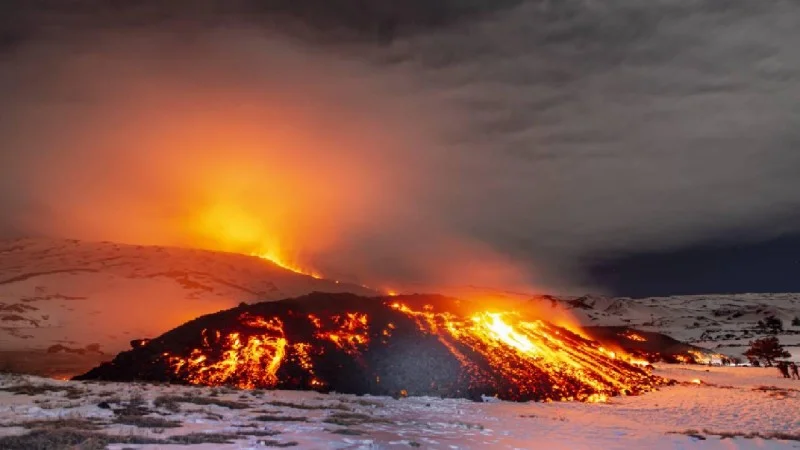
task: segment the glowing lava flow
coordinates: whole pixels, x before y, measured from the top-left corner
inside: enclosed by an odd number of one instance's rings
[[[285,258],[281,257],[279,253],[274,251],[272,252],[253,252],[249,255],[269,261],[280,267],[298,274],[309,276],[315,279],[324,279],[325,277],[319,272],[312,270],[303,268],[296,264],[291,263]],[[400,295],[397,291],[389,289],[387,290],[383,290],[385,295],[394,296]],[[367,285],[361,284],[358,286],[368,289],[381,291],[379,289],[375,289]],[[330,280],[339,285],[340,280]]]
[[[289,343],[284,332],[284,324],[279,317],[267,318],[244,313],[237,318],[246,331],[234,332],[224,335],[218,331],[211,333],[207,328],[202,331],[202,347],[193,349],[187,358],[166,353],[162,354],[174,373],[191,384],[216,386],[233,385],[243,389],[272,388],[279,384],[278,369],[289,359],[299,365],[307,374],[309,388],[322,388],[326,384],[317,378],[314,368],[313,355],[323,353],[324,349],[307,342]],[[358,356],[369,342],[367,315],[362,313],[348,313],[343,315],[333,315],[325,323],[317,316],[308,314],[308,321],[316,330],[313,337],[331,342],[334,346],[351,356]]]
[[[222,338],[218,331],[212,334],[203,329],[203,340],[205,349],[194,349],[187,359],[166,354],[176,373],[185,373],[188,383],[200,385],[214,385],[233,384],[241,388],[251,389],[260,386],[274,386],[278,382],[276,373],[286,354],[287,342],[283,334],[283,324],[278,318],[266,320],[260,317],[243,315],[240,319],[244,325],[264,330],[262,333],[246,337],[238,332],[231,333]],[[220,345],[225,349],[219,359],[213,363],[208,361],[208,356],[204,350],[215,344]]]
[[[622,334],[622,336],[632,341],[641,342],[645,342],[648,340],[639,334],[632,331],[626,331],[626,332]]]
[[[196,347],[160,347],[186,350],[171,351],[155,350],[160,362],[146,367],[165,367],[169,373],[168,379],[199,385],[232,385],[242,388],[308,389],[386,395],[402,391],[415,395],[479,396],[491,395],[510,400],[577,401],[600,402],[611,396],[644,393],[666,382],[636,365],[641,362],[622,352],[609,350],[600,344],[559,326],[512,311],[488,311],[464,312],[464,307],[456,301],[439,298],[436,306],[401,299],[419,300],[412,296],[372,299],[341,294],[325,294],[313,308],[304,303],[254,305],[222,313],[228,318],[193,329],[201,334]],[[133,352],[148,352],[149,347],[163,345],[160,338],[134,348]],[[190,342],[189,334],[178,342]]]
[[[330,318],[335,324],[335,328],[330,331],[325,331],[319,318],[313,315],[309,315],[309,319],[318,330],[315,334],[315,337],[329,340],[340,349],[346,353],[352,355],[356,355],[360,354],[361,349],[369,343],[368,328],[368,315],[361,313],[347,313],[344,315],[335,315]]]
[[[323,279],[322,275],[312,270],[303,269],[297,265],[290,263],[286,259],[281,257],[278,252],[253,252],[249,255],[272,262],[280,267],[299,274],[309,276],[316,279]]]
[[[546,400],[576,400],[592,402],[605,401],[610,395],[631,393],[652,388],[648,374],[632,367],[642,362],[625,354],[609,351],[595,342],[541,320],[524,320],[515,312],[477,312],[466,318],[446,312],[436,313],[429,305],[417,312],[396,301],[391,307],[414,318],[422,331],[435,335],[468,369],[473,378],[473,385],[496,384],[493,378],[505,379],[516,390],[519,397],[537,396],[536,391],[551,386],[553,395],[545,395]],[[476,358],[467,356],[467,352],[478,354],[487,362],[488,368],[468,362]]]

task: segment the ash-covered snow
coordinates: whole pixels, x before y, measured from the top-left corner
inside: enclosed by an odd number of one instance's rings
[[[63,382],[29,376],[2,375],[0,388],[22,385],[51,385],[76,388],[81,393],[66,399],[64,391],[29,396],[0,391],[0,436],[19,435],[28,431],[18,425],[24,421],[87,418],[111,424],[117,410],[132,398],[141,398],[150,416],[182,421],[181,428],[156,429],[115,424],[103,426],[104,432],[161,439],[191,433],[242,433],[230,444],[204,444],[189,447],[209,449],[258,449],[271,445],[296,443],[295,449],[397,449],[418,447],[433,449],[574,449],[800,449],[800,441],[739,437],[723,439],[713,433],[737,432],[742,433],[800,433],[800,381],[778,378],[777,370],[769,368],[683,366],[660,366],[656,373],[685,382],[644,396],[612,398],[607,404],[483,402],[420,397],[399,399],[290,391],[247,391],[163,385]],[[243,409],[182,403],[177,413],[153,405],[154,399],[164,395],[181,395],[245,403]],[[163,444],[140,445],[112,444],[109,449],[136,448],[160,449],[188,447]],[[253,431],[276,431],[277,435],[269,437],[246,435]],[[680,433],[689,430],[698,430],[696,437]],[[270,416],[276,420],[263,422],[257,416]],[[111,409],[97,407],[103,401],[110,403]],[[281,421],[289,416],[303,421]]]

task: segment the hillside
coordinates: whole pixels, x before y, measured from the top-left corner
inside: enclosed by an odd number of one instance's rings
[[[318,279],[292,272],[263,259],[242,255],[189,249],[86,242],[69,240],[19,239],[0,241],[0,367],[35,364],[40,354],[53,361],[106,358],[129,347],[131,339],[152,337],[195,317],[235,306],[242,302],[269,301],[306,294],[315,291],[357,293],[363,295],[376,295],[373,291],[359,286]],[[91,368],[93,362],[81,366]]]
[[[800,359],[800,326],[792,326],[793,319],[800,316],[800,294],[792,293],[774,294],[747,294],[658,297],[638,299],[588,296],[568,299],[547,297],[548,303],[554,301],[566,308],[584,326],[623,326],[666,334],[678,340],[733,356],[741,355],[751,340],[771,334],[770,330],[758,326],[760,322],[771,316],[781,320],[784,329],[776,332],[779,338],[796,359]]]

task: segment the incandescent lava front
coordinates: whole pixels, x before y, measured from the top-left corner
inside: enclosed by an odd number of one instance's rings
[[[315,293],[299,298],[243,306],[198,318],[122,354],[76,379],[149,380],[212,386],[229,385],[247,389],[300,389],[374,395],[427,395],[474,398],[489,396],[518,401],[603,401],[610,396],[640,394],[664,384],[668,381],[653,375],[626,354],[605,349],[600,343],[521,311],[476,308],[474,304],[442,296],[420,295],[369,298],[346,294]]]

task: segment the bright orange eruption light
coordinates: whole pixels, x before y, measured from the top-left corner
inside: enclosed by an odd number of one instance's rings
[[[299,274],[310,276],[316,279],[323,279],[322,275],[315,271],[302,268],[299,266],[290,262],[282,257],[279,252],[273,251],[268,252],[252,252],[250,255],[269,261],[283,268]]]
[[[540,320],[524,318],[516,312],[478,312],[471,315],[468,320],[447,312],[434,312],[433,307],[427,306],[421,311],[416,311],[396,301],[389,306],[416,319],[421,330],[437,335],[440,341],[480,379],[488,376],[476,366],[469,364],[464,351],[457,348],[463,345],[486,358],[492,370],[513,381],[523,394],[528,390],[535,391],[541,381],[530,375],[538,371],[550,380],[556,392],[563,388],[565,392],[552,400],[578,400],[590,402],[602,402],[616,392],[631,392],[647,385],[641,372],[628,370],[629,365],[637,365],[639,361],[623,353],[610,351],[569,331]],[[592,393],[574,392],[568,387],[577,383],[592,388]]]

